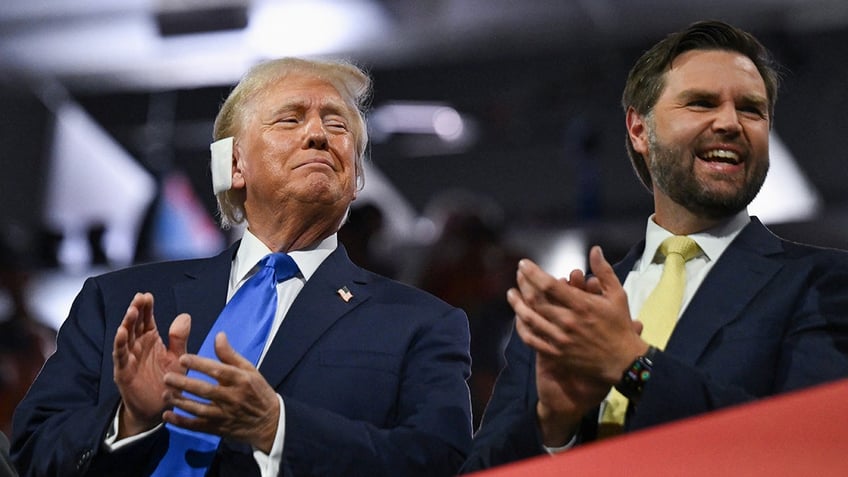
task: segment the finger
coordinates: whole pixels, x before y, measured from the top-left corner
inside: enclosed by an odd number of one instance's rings
[[[144,293],[136,293],[131,302],[131,307],[135,309],[137,314],[136,318],[132,321],[132,325],[130,339],[130,343],[132,343],[145,332],[145,324],[146,316],[148,313],[148,300]]]
[[[134,298],[129,305],[121,322],[118,328],[118,331],[123,330],[128,344],[135,340],[135,328],[139,315],[139,311]]]
[[[586,291],[590,293],[597,294],[602,294],[603,290],[600,282],[598,278],[594,276],[592,276],[587,279],[586,286]]]
[[[231,365],[241,369],[254,369],[254,365],[240,354],[230,345],[225,333],[220,331],[215,338],[215,348],[216,354],[222,363]]]
[[[545,272],[532,261],[524,259],[520,261],[516,276],[517,289],[521,294],[523,300],[531,307],[535,307],[549,302],[548,292],[556,287],[556,279]]]
[[[568,307],[583,294],[583,290],[570,286],[565,280],[558,280],[529,259],[522,259],[519,263],[519,270],[517,276],[519,288],[526,301],[532,305],[534,301],[540,303],[548,302]],[[539,295],[545,298],[539,301]]]
[[[123,324],[117,330],[113,344],[113,360],[116,368],[122,368],[128,365],[129,358],[128,348],[127,350],[129,332]]]
[[[139,325],[141,328],[141,333],[149,331],[155,331],[157,327],[155,322],[153,308],[154,310],[154,299],[152,293],[143,293],[141,298],[143,303],[141,318]]]
[[[140,315],[138,298],[139,298],[138,292],[131,301],[126,311],[123,319],[118,329],[122,328],[126,331],[127,343],[130,344],[135,341],[137,324]]]
[[[168,346],[169,350],[177,356],[181,356],[187,352],[187,342],[191,326],[191,320],[190,315],[183,313],[175,318],[169,329],[169,337]]]
[[[593,274],[599,281],[600,289],[604,292],[616,289],[621,288],[621,284],[611,264],[605,259],[601,247],[596,245],[590,251],[589,257],[590,267]]]
[[[177,408],[194,416],[200,418],[210,418],[219,417],[223,414],[223,410],[212,401],[201,396],[193,395],[185,393],[169,391],[164,394],[165,401],[170,408]]]
[[[543,355],[556,355],[558,351],[556,347],[544,338],[540,337],[532,327],[528,326],[529,325],[516,314],[516,331],[521,339],[528,347]]]
[[[162,421],[186,429],[214,434],[209,425],[203,418],[199,418],[177,413],[171,410],[166,410],[162,416]]]
[[[202,378],[194,378],[178,373],[170,372],[165,374],[163,380],[169,390],[167,398],[172,400],[175,396],[179,396],[184,392],[190,393],[197,397],[208,400],[213,400],[216,390],[218,384],[214,381],[211,382]]]
[[[194,419],[190,417],[178,414],[171,410],[167,410],[163,412],[162,417],[163,422],[182,428],[193,430],[196,430],[193,423]]]
[[[641,335],[644,326],[642,322],[638,320],[632,320],[632,328],[637,334]]]
[[[576,287],[576,288],[585,289],[586,283],[585,275],[581,269],[575,269],[570,273],[568,281],[569,285]]]
[[[205,375],[216,383],[220,383],[226,380],[226,376],[231,366],[220,362],[216,359],[202,357],[195,354],[185,353],[179,359],[179,363],[188,370],[192,370]],[[173,381],[176,383],[183,381]],[[169,373],[165,376],[168,376],[172,373]]]
[[[523,328],[519,333],[523,335],[522,338],[527,338],[531,341],[540,341],[546,344],[547,351],[551,352],[555,351],[553,343],[562,342],[567,338],[562,330],[557,326],[538,313],[526,304],[516,289],[510,289],[507,293],[507,299],[516,314],[516,326]],[[529,344],[528,340],[524,340]]]

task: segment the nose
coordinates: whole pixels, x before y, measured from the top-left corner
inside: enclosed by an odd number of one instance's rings
[[[716,109],[715,117],[713,123],[713,129],[718,133],[728,134],[733,135],[738,134],[741,130],[741,125],[739,119],[738,113],[734,104],[730,103],[725,103]]]
[[[311,119],[306,126],[305,133],[306,137],[304,146],[309,149],[326,149],[328,146],[328,140],[326,131],[323,122],[319,119]]]

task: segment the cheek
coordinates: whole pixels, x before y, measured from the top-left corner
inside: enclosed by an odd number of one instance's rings
[[[770,131],[766,128],[756,131],[755,139],[753,141],[757,149],[767,155],[769,148],[769,136]]]
[[[701,134],[708,129],[705,125],[697,124],[693,122],[680,121],[670,124],[666,129],[666,136],[669,142],[682,144],[694,141]]]

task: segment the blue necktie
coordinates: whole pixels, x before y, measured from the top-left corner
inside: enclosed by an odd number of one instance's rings
[[[198,356],[217,359],[214,349],[215,336],[220,332],[224,332],[233,348],[256,366],[263,349],[273,322],[277,306],[276,284],[297,275],[298,267],[288,254],[275,253],[267,256],[259,262],[259,270],[239,288],[216,320],[201,346]],[[152,475],[156,477],[186,477],[203,476],[211,463],[220,440],[219,436],[187,430],[166,423],[170,437],[168,450]],[[186,376],[218,384],[210,377],[190,369]],[[174,409],[178,414],[191,415],[179,409]],[[196,396],[185,393],[194,399],[204,400]]]

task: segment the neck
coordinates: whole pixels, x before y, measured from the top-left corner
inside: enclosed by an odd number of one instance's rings
[[[715,227],[727,219],[727,217],[719,218],[704,217],[691,211],[663,196],[659,196],[655,194],[655,208],[654,221],[659,225],[673,234],[678,235],[688,235],[700,232]]]
[[[329,236],[337,232],[340,227],[342,219],[338,214],[325,214],[317,213],[306,217],[300,216],[279,217],[274,221],[248,220],[248,229],[271,250],[277,252],[288,252],[312,248]]]

